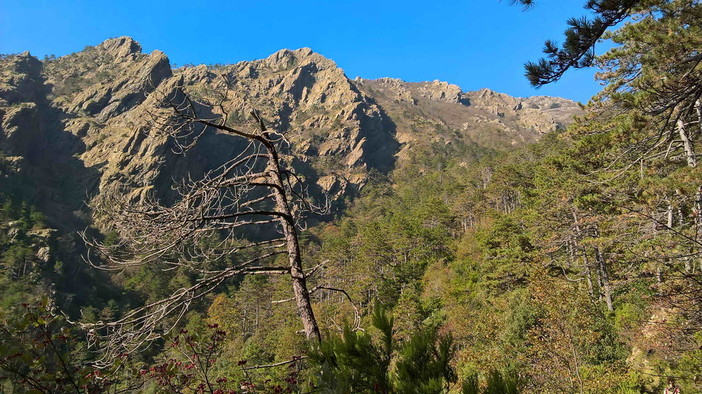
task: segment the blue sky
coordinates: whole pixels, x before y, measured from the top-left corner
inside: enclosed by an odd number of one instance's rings
[[[523,62],[538,59],[545,38],[560,40],[568,17],[584,15],[583,1],[540,0],[536,7],[526,12],[504,0],[435,0],[431,1],[301,0],[200,1],[160,0],[83,1],[75,0],[0,0],[0,53],[15,53],[27,50],[40,57],[50,53],[59,56],[80,50],[87,45],[95,45],[108,38],[127,35],[139,41],[147,52],[156,49],[164,51],[174,64],[227,63],[263,58],[280,49],[307,47],[332,59],[352,78],[359,76],[365,78],[394,77],[409,81],[442,80],[459,85],[465,90],[475,90],[485,87],[516,96],[549,95],[565,97],[584,102],[600,89],[592,70],[576,70],[557,83],[537,90],[530,87],[523,75]]]

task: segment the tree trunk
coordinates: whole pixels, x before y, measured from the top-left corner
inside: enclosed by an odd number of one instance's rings
[[[288,261],[290,269],[290,275],[293,286],[294,297],[296,302],[298,314],[302,321],[306,337],[316,341],[321,341],[321,334],[316,319],[314,315],[303,269],[298,236],[293,217],[286,197],[285,188],[281,174],[278,154],[270,140],[267,147],[269,159],[268,168],[268,176],[272,186],[271,188],[275,196],[276,211],[282,214],[279,221],[282,228],[287,248]]]
[[[700,99],[697,99],[694,106],[697,114],[698,121],[698,125],[701,132],[702,132],[702,101],[701,103]]]
[[[696,231],[695,232],[695,240],[699,241],[699,240],[702,235],[700,229],[702,226],[702,186],[699,186],[696,192],[695,196],[694,223]]]
[[[598,276],[600,288],[604,299],[606,304],[609,311],[613,311],[613,305],[611,293],[611,289],[607,271],[606,262],[599,248],[600,247],[595,247],[595,257],[597,264]]]
[[[588,293],[591,299],[593,300],[595,299],[594,292],[594,288],[592,280],[592,274],[589,261],[587,257],[586,253],[584,253],[583,256],[585,267],[585,275],[588,287]]]
[[[688,166],[691,167],[696,167],[697,164],[696,157],[691,141],[686,133],[682,119],[677,119],[677,127],[679,135],[682,141]]]
[[[582,251],[583,264],[584,268],[584,272],[588,287],[588,293],[591,299],[594,301],[594,288],[592,280],[592,274],[591,265],[587,256],[587,251]],[[575,236],[573,242],[576,250],[581,250],[578,240],[581,236],[581,231],[580,227],[578,223],[578,217],[574,209],[572,212],[574,227],[576,234],[576,238]]]

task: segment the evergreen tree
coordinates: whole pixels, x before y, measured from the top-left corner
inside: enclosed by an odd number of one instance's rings
[[[561,48],[553,41],[546,41],[543,52],[547,56],[536,62],[529,62],[525,65],[526,75],[533,86],[539,87],[559,80],[568,69],[590,67],[595,63],[595,45],[601,39],[608,29],[625,20],[640,3],[646,3],[639,0],[588,0],[584,7],[594,13],[594,17],[574,17],[567,21],[569,28],[564,32],[565,39]],[[512,3],[518,3],[527,8],[535,4],[533,0],[513,0]]]

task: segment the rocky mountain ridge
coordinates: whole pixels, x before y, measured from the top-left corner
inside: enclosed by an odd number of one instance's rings
[[[334,62],[306,48],[279,51],[265,59],[217,67],[198,66],[173,69],[163,52],[142,53],[140,44],[128,37],[119,37],[64,57],[40,61],[27,53],[0,58],[0,150],[10,169],[1,175],[33,184],[41,208],[73,213],[95,197],[116,191],[143,198],[150,193],[166,197],[173,180],[188,176],[197,177],[224,162],[241,147],[234,137],[206,132],[195,147],[183,156],[175,154],[171,140],[149,128],[148,115],[159,104],[160,92],[181,84],[200,98],[214,98],[225,93],[224,105],[234,126],[252,127],[247,115],[253,107],[290,142],[292,165],[319,191],[325,191],[336,201],[355,193],[367,182],[369,171],[387,172],[412,159],[412,151],[428,144],[471,144],[502,149],[536,140],[544,133],[566,126],[580,107],[570,100],[546,97],[515,98],[485,89],[475,92],[463,92],[458,86],[439,81],[410,83],[391,78],[350,80]]]

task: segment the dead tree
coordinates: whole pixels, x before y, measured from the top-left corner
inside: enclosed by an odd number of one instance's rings
[[[109,245],[90,239],[85,239],[101,256],[102,263],[93,263],[98,269],[121,270],[135,265],[158,264],[164,269],[185,269],[198,275],[194,285],[179,289],[168,297],[133,310],[114,322],[99,322],[91,327],[105,354],[104,362],[108,362],[118,354],[133,351],[172,328],[183,315],[191,303],[212,291],[227,279],[247,274],[288,275],[292,283],[294,299],[307,339],[320,341],[320,332],[312,307],[306,279],[317,269],[303,270],[298,232],[301,211],[323,211],[327,208],[312,205],[301,180],[287,166],[280,154],[281,145],[286,142],[282,135],[268,129],[256,110],[250,113],[255,123],[255,130],[247,131],[230,125],[224,105],[226,92],[215,102],[195,99],[185,92],[180,82],[152,94],[160,94],[157,109],[150,113],[150,128],[171,138],[178,150],[185,152],[206,132],[223,133],[241,139],[245,146],[238,155],[197,181],[185,180],[176,189],[179,196],[173,204],[163,204],[154,196],[135,202],[124,197],[111,199],[98,210],[108,215],[110,226],[119,234],[120,242]],[[253,241],[246,237],[247,229],[264,228],[276,235]]]

